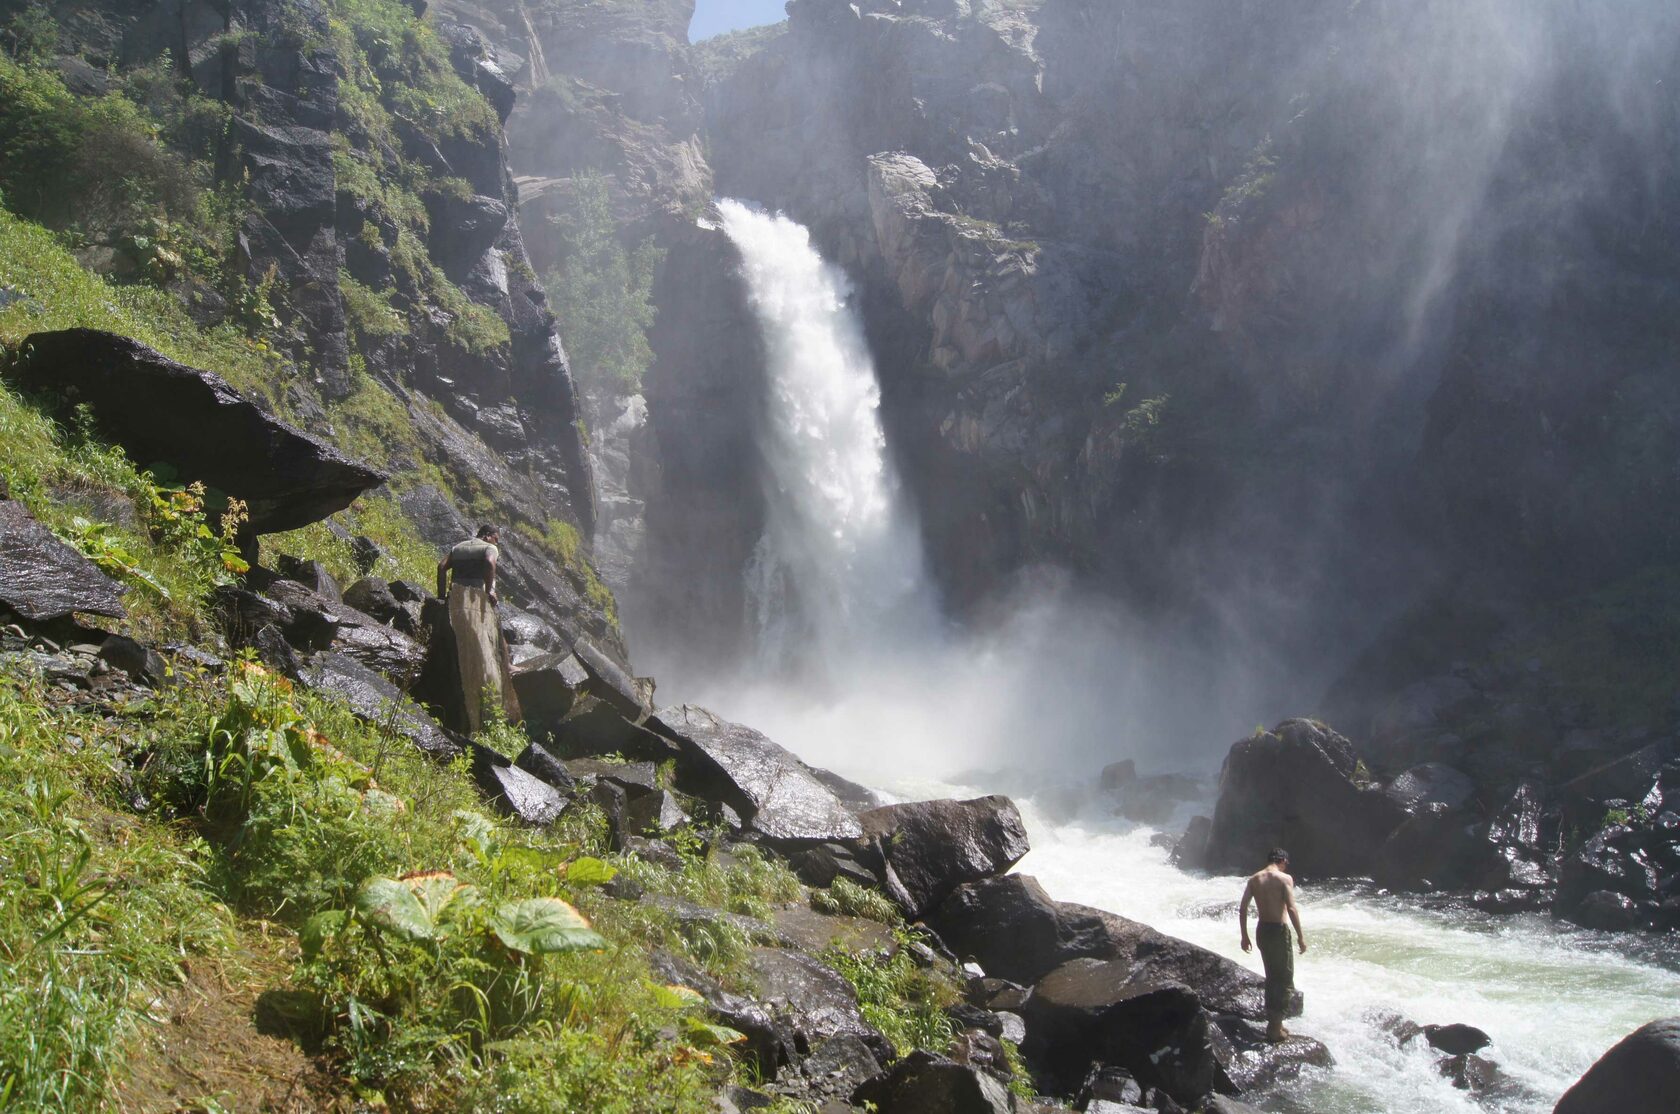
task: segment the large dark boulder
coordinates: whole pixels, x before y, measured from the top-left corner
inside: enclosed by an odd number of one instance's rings
[[[1491,1038],[1484,1030],[1464,1023],[1432,1024],[1423,1026],[1421,1032],[1430,1046],[1451,1056],[1467,1055],[1479,1052],[1492,1043]]]
[[[529,659],[513,666],[512,679],[529,730],[550,731],[570,713],[589,683],[589,675],[575,654],[552,653]]]
[[[1246,872],[1261,866],[1270,847],[1282,846],[1292,854],[1291,870],[1307,876],[1356,876],[1368,873],[1376,849],[1407,814],[1378,788],[1356,781],[1357,759],[1347,740],[1321,723],[1296,718],[1233,744],[1222,768],[1218,798],[1205,850],[1208,869]]]
[[[1438,762],[1430,762],[1411,767],[1393,779],[1383,790],[1389,799],[1406,811],[1413,812],[1429,805],[1440,805],[1450,809],[1460,809],[1469,804],[1475,795],[1475,785],[1468,776],[1455,768]]]
[[[385,482],[385,476],[345,457],[323,441],[271,416],[212,372],[187,367],[130,338],[85,328],[33,334],[24,341],[23,357],[7,373],[24,389],[54,393],[68,404],[89,406],[102,434],[120,446],[141,467],[163,462],[184,480],[197,480],[248,505],[250,534],[260,534],[300,528],[346,507],[359,495]]]
[[[0,611],[7,610],[30,622],[49,622],[82,613],[118,618],[126,614],[121,598],[125,589],[32,517],[20,502],[0,499]]]
[[[704,1000],[709,1014],[717,1021],[744,1034],[747,1038],[736,1050],[764,1079],[774,1079],[785,1067],[799,1059],[800,1051],[794,1031],[787,1018],[767,1004],[728,991],[698,968],[665,952],[656,952],[650,958],[650,968],[659,979],[667,983],[684,986],[700,994]]]
[[[580,637],[575,640],[573,654],[589,676],[588,693],[611,706],[632,723],[641,725],[652,712],[650,700],[651,692],[649,685],[640,682],[623,666],[588,638]]]
[[[677,742],[653,731],[646,724],[638,725],[625,718],[613,707],[591,696],[583,695],[565,717],[556,723],[545,717],[533,720],[529,728],[534,737],[549,736],[558,752],[567,755],[603,755],[616,754],[639,760],[662,761],[678,757],[683,750]]]
[[[216,598],[231,637],[241,643],[247,630],[260,623],[274,623],[294,647],[304,652],[331,650],[348,655],[407,689],[419,674],[426,658],[426,648],[406,634],[345,603],[330,598],[297,581],[283,578],[268,581],[257,594],[247,587],[231,585],[217,589]]]
[[[1653,912],[1661,895],[1659,873],[1649,851],[1640,846],[1643,833],[1623,824],[1610,824],[1599,831],[1560,865],[1555,909],[1562,917],[1593,928],[1627,928],[1648,912]]]
[[[786,1022],[801,1053],[807,1053],[822,1040],[843,1035],[859,1038],[883,1063],[898,1055],[886,1038],[865,1019],[852,985],[830,967],[801,952],[775,947],[756,947],[750,955],[746,977],[755,989],[756,998]]]
[[[889,805],[860,815],[866,837],[878,848],[884,868],[886,889],[912,919],[918,918],[938,906],[955,888],[963,884],[1005,873],[1029,851],[1029,845],[1022,817],[1012,801],[999,795],[963,801],[941,800]]]
[[[1070,1094],[1096,1062],[1125,1068],[1144,1087],[1159,1087],[1179,1103],[1192,1106],[1211,1093],[1240,1094],[1267,1085],[1307,1064],[1329,1063],[1328,1053],[1318,1042],[1296,1036],[1279,1046],[1265,1045],[1259,1028],[1239,1018],[1221,1018],[1204,1007],[1195,989],[1129,960],[1076,959],[1041,979],[1023,1008],[1028,1035],[1022,1051],[1039,1070],[1040,1080]]]
[[[1457,889],[1475,883],[1480,856],[1490,851],[1472,821],[1460,811],[1438,803],[1423,803],[1415,806],[1416,812],[1392,832],[1374,854],[1370,869],[1371,877],[1378,885],[1402,891],[1424,891]]]
[[[1627,1037],[1602,1056],[1558,1101],[1553,1114],[1673,1114],[1680,1091],[1680,1016],[1650,1022]]]
[[[854,841],[864,834],[858,819],[804,763],[756,730],[722,719],[700,707],[685,705],[661,710],[649,725],[677,742],[681,749],[677,769],[678,786],[686,792],[729,805],[756,831],[775,843],[794,844]]]
[[[1071,959],[1086,957],[1111,958],[1115,948],[1106,923],[1097,911],[1055,902],[1033,876],[1010,874],[960,885],[926,918],[928,922],[959,958],[976,960],[988,975],[1029,985]]]
[[[882,1114],[1012,1114],[1018,1109],[1006,1084],[989,1073],[930,1052],[917,1050],[895,1064],[886,1072],[861,1084],[850,1097],[853,1105],[875,1110]]]
[[[387,679],[349,656],[334,652],[323,652],[315,655],[299,672],[300,680],[311,690],[337,698],[361,719],[402,736],[426,753],[441,759],[452,758],[466,748],[466,741],[445,729],[430,718]]]

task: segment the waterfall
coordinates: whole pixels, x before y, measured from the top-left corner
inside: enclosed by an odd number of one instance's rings
[[[805,227],[782,215],[770,215],[731,199],[720,202],[723,228],[742,256],[743,275],[766,347],[768,384],[759,442],[765,459],[765,526],[746,576],[757,628],[759,667],[790,668],[814,679],[833,681],[847,663],[881,648],[925,640],[937,630],[935,594],[927,578],[916,521],[905,504],[880,421],[880,389],[846,275],[822,259]]]

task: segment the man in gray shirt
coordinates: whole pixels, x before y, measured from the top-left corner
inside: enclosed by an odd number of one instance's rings
[[[455,585],[480,589],[486,592],[492,605],[497,604],[496,581],[499,531],[494,525],[481,525],[474,538],[465,540],[453,546],[438,564],[437,585],[439,597],[447,598],[450,585],[450,573]]]

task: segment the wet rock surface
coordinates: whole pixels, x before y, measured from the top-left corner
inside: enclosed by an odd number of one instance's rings
[[[295,529],[320,520],[350,504],[358,495],[384,483],[385,476],[344,456],[325,442],[267,414],[214,373],[185,366],[132,339],[88,329],[73,329],[27,337],[28,359],[14,365],[9,375],[26,390],[55,393],[71,404],[88,404],[102,431],[141,466],[163,461],[184,478],[195,479],[248,503],[250,532],[257,534]]]
[[[852,986],[830,967],[802,953],[781,948],[755,947],[749,959],[749,975],[759,999],[785,1020],[801,1049],[810,1049],[823,1040],[839,1036],[856,1037],[881,1060],[891,1060],[896,1053],[888,1041],[864,1018]]]
[[[1553,1114],[1666,1114],[1674,1109],[1676,1095],[1680,1093],[1680,1016],[1655,1021],[1635,1031],[1603,1055],[1559,1100]]]
[[[66,618],[77,612],[119,618],[127,614],[122,602],[123,587],[105,575],[95,564],[58,539],[48,528],[38,522],[21,503],[0,499],[0,612],[7,611],[33,623]]]
[[[1377,787],[1356,783],[1357,758],[1349,741],[1320,723],[1295,718],[1232,745],[1221,772],[1219,794],[1208,837],[1205,862],[1210,869],[1248,872],[1260,867],[1267,848],[1282,847],[1291,853],[1291,870],[1308,876],[1365,875],[1374,852],[1406,815]]]
[[[314,655],[301,671],[301,679],[312,690],[333,696],[346,704],[357,716],[370,723],[390,728],[427,754],[440,759],[452,758],[467,748],[465,741],[437,723],[387,679],[348,655],[330,651]]]
[[[851,841],[864,835],[857,818],[804,763],[762,734],[750,728],[721,719],[701,708],[688,705],[660,710],[651,726],[679,743],[678,786],[696,795],[713,797],[731,805],[753,829],[770,840],[789,844]]]
[[[966,801],[944,800],[885,806],[860,815],[864,833],[877,849],[885,869],[884,883],[888,892],[913,920],[939,905],[957,886],[1004,873],[1030,850],[1024,826],[1016,806],[1006,797],[991,796]]]
[[[919,1049],[894,1064],[890,1070],[858,1087],[850,1097],[855,1105],[870,1104],[882,1114],[1013,1114],[1018,1108],[1005,1083],[986,1072]]]

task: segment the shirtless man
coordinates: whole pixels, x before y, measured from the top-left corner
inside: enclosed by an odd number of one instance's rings
[[[1293,925],[1300,952],[1304,954],[1307,946],[1295,898],[1294,879],[1282,869],[1288,864],[1288,853],[1279,847],[1270,852],[1268,865],[1247,880],[1239,911],[1242,950],[1246,953],[1253,950],[1247,927],[1250,902],[1258,904],[1257,936],[1266,976],[1265,1003],[1268,1022],[1267,1039],[1276,1044],[1289,1036],[1283,1024],[1293,988],[1294,955],[1290,951],[1290,932],[1284,921],[1285,914]]]

